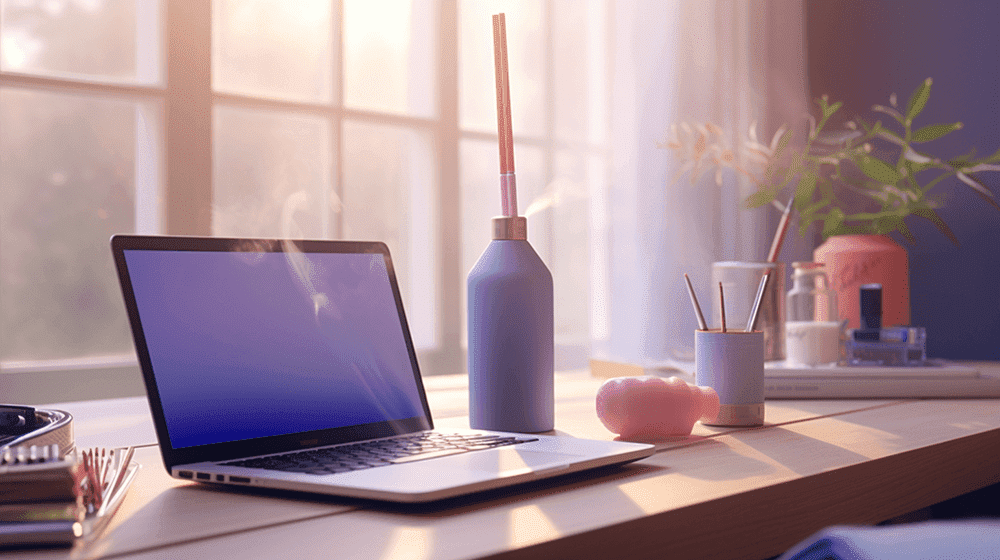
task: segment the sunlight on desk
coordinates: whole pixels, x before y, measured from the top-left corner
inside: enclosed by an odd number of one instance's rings
[[[693,435],[660,443],[657,454],[628,466],[416,508],[276,492],[225,490],[168,477],[156,446],[137,448],[136,460],[143,465],[121,509],[101,538],[88,546],[65,550],[13,552],[11,558],[90,560],[107,556],[134,559],[277,557],[298,558],[335,557],[433,559],[615,556],[615,551],[634,550],[633,558],[733,558],[736,546],[744,558],[772,557],[824,526],[837,523],[877,523],[994,483],[1000,470],[1000,400],[811,401],[768,401],[766,426],[755,428],[718,428],[696,424]],[[615,438],[597,419],[593,401],[601,382],[583,372],[558,374],[556,433],[566,437]],[[79,413],[78,433],[88,438],[146,438],[153,434],[150,420],[137,421],[146,405],[125,399],[112,403],[66,403]],[[466,377],[449,376],[429,381],[428,401],[447,412],[434,423],[441,429],[468,427]],[[515,454],[504,460],[524,461]]]
[[[66,411],[73,416],[74,437],[79,448],[102,447],[109,448],[155,444],[157,441],[146,397],[129,398],[48,404],[43,407]]]
[[[988,423],[982,422],[969,422],[967,423],[949,423],[948,425],[952,427],[970,432],[975,432],[990,428]]]
[[[387,560],[420,560],[429,558],[432,547],[432,541],[429,534],[431,531],[425,528],[403,526],[393,530],[385,541],[385,550],[380,558]]]
[[[851,421],[834,417],[825,419],[822,423],[808,423],[788,425],[783,427],[790,432],[822,442],[825,450],[832,452],[837,452],[837,448],[848,455],[853,455],[859,460],[881,457],[892,453],[898,446],[899,436],[889,431],[858,424]],[[851,460],[846,455],[844,459]]]
[[[548,516],[537,505],[528,505],[515,508],[509,513],[508,542],[512,545],[520,547],[544,541],[557,537],[560,533]]]

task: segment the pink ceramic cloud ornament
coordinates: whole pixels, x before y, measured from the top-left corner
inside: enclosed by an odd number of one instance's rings
[[[713,388],[692,385],[676,377],[665,378],[655,377],[621,377],[607,380],[598,391],[596,399],[597,416],[608,429],[626,439],[646,439],[667,436],[680,436],[689,435],[696,420],[709,421],[716,419],[719,409],[719,397]]]

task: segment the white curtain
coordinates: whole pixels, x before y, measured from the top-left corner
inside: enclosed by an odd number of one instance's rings
[[[595,340],[594,357],[648,365],[669,364],[688,369],[693,358],[693,330],[698,327],[682,278],[687,271],[701,295],[703,309],[711,302],[708,290],[711,262],[721,260],[764,260],[779,216],[775,208],[742,209],[741,201],[755,186],[737,174],[726,170],[719,187],[712,172],[693,183],[688,174],[677,177],[682,164],[671,151],[661,148],[672,123],[714,123],[727,131],[729,147],[739,147],[754,120],[762,142],[784,123],[804,131],[807,107],[802,2],[795,0],[745,1],[661,0],[615,1],[615,48],[612,127],[614,160],[608,215],[610,282],[607,295],[607,337]],[[808,260],[809,247],[791,231],[781,254],[781,261]]]

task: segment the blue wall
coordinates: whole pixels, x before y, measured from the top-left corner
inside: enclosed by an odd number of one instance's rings
[[[896,92],[902,106],[925,77],[934,80],[928,105],[916,120],[918,125],[962,121],[964,128],[926,146],[936,155],[948,157],[959,156],[975,145],[979,155],[992,154],[1000,145],[1000,2],[994,0],[932,1],[928,0],[812,0],[807,3],[807,31],[810,89],[814,98],[827,93],[832,100],[844,100],[844,116],[861,115],[871,117],[870,106],[875,103],[887,104],[890,93]],[[898,238],[909,251],[912,324],[928,328],[928,356],[953,359],[1000,359],[1000,213],[954,178],[931,191],[946,195],[946,206],[938,212],[955,233],[962,246],[956,247],[926,221],[912,217],[908,223],[918,242],[911,246]],[[983,173],[978,176],[1000,199],[1000,172]]]

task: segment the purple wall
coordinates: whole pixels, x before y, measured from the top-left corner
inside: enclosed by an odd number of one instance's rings
[[[870,106],[875,103],[887,104],[890,93],[896,92],[902,106],[925,77],[934,78],[929,104],[917,119],[918,125],[962,121],[965,128],[927,145],[935,154],[950,157],[961,155],[974,145],[980,155],[992,154],[1000,145],[1000,2],[963,0],[943,2],[924,0],[814,0],[807,3],[807,32],[810,87],[813,98],[827,93],[831,99],[845,101],[844,116],[861,115],[871,117]],[[913,218],[907,221],[918,242],[911,246],[896,236],[909,251],[912,324],[928,328],[928,356],[953,359],[1000,359],[1000,214],[960,181],[951,180],[932,191],[946,195],[946,206],[938,212],[962,244],[957,248],[926,221]],[[1000,198],[1000,172],[979,174],[979,178]]]

